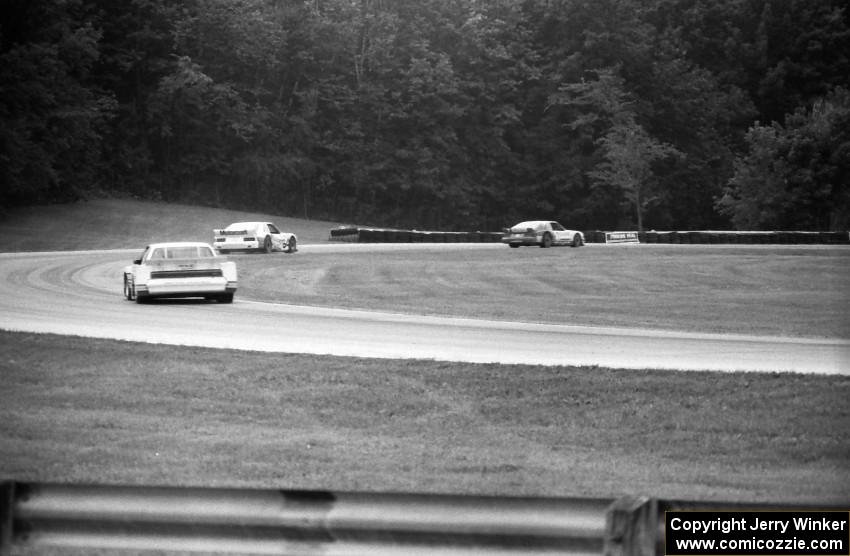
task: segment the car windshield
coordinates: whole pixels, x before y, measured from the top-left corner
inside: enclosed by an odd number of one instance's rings
[[[240,222],[238,223],[233,223],[229,225],[225,228],[225,231],[253,231],[256,227],[256,223],[250,223]]]

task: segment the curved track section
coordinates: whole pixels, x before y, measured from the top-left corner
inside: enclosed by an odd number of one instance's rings
[[[121,270],[136,251],[0,254],[0,329],[63,334],[147,342],[262,351],[387,358],[413,358],[471,362],[556,365],[595,365],[619,368],[644,368],[735,371],[787,371],[828,374],[850,374],[850,341],[682,333],[432,317],[264,303],[237,298],[232,305],[186,301],[139,305],[122,299]]]

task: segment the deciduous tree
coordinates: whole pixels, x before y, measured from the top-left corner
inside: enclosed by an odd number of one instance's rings
[[[825,98],[815,101],[810,108],[800,108],[785,118],[785,126],[775,122],[770,125],[755,124],[747,134],[748,152],[736,160],[734,176],[717,204],[720,211],[730,216],[739,229],[843,230],[850,224],[850,117],[850,91],[838,89]]]

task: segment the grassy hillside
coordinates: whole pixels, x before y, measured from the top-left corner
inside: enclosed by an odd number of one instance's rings
[[[281,230],[295,232],[301,243],[320,243],[328,240],[331,230],[337,223],[299,219],[269,214],[123,199],[100,199],[67,204],[30,207],[8,210],[0,215],[0,252],[136,248],[150,242],[183,240],[212,241],[212,228],[223,227],[232,222],[260,220],[275,222]]]

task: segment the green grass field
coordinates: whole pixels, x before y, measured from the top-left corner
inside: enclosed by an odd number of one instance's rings
[[[469,250],[377,252],[283,256],[232,255],[240,270],[240,297],[278,302],[517,321],[783,336],[850,338],[850,298],[845,271],[850,267],[850,248],[839,246],[728,247],[714,246],[615,246],[595,244],[581,248],[515,249],[500,246]]]
[[[705,373],[378,360],[237,352],[0,332],[0,477],[19,480],[184,485],[612,497],[625,494],[762,502],[845,502],[850,499],[850,377],[782,374]],[[848,337],[846,269],[850,250],[842,247],[732,248],[716,246],[618,247],[589,246],[581,249],[490,249],[467,252],[297,255],[238,255],[242,298],[478,317],[802,336]],[[99,201],[71,206],[8,212],[0,225],[5,251],[130,248],[158,239],[210,239],[207,230],[250,215],[130,201]],[[271,218],[309,243],[326,242],[332,224]]]
[[[849,378],[805,375],[675,372],[379,360],[223,351],[0,332],[0,454],[0,476],[20,480],[216,486],[612,497],[630,493],[679,498],[757,501],[838,501],[850,499]]]
[[[270,214],[121,199],[98,199],[63,205],[53,205],[13,209],[0,214],[0,236],[2,240],[1,252],[141,248],[148,243],[159,241],[212,241],[214,228],[220,228],[237,221],[273,221],[282,229],[295,231],[301,242],[314,243],[327,241],[332,228],[339,224],[329,222],[306,220]]]

